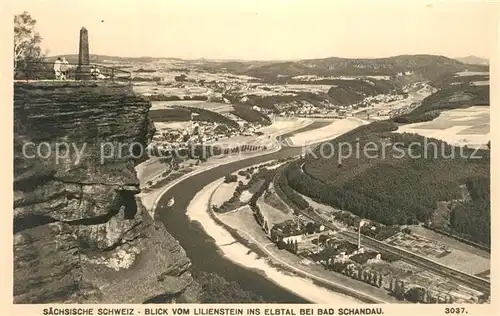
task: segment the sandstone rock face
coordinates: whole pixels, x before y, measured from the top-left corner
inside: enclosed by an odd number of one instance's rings
[[[135,196],[139,191],[139,184],[133,167],[146,157],[145,148],[153,132],[148,117],[150,102],[133,94],[130,87],[108,83],[45,83],[15,83],[14,91],[14,303],[141,303],[152,300],[197,302],[198,288],[189,271],[190,262],[181,246],[163,227],[155,223]]]

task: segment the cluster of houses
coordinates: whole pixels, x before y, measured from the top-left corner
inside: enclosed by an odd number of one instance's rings
[[[222,137],[226,135],[218,135],[215,130],[218,125],[206,122],[197,122],[192,124],[187,128],[183,130],[168,128],[164,128],[158,131],[153,137],[152,142],[154,146],[159,147],[168,148],[186,146],[191,143],[200,143],[205,142],[212,138]]]
[[[386,253],[382,254],[365,249],[345,240],[339,239],[319,225],[315,225],[313,222],[298,218],[294,220],[288,220],[274,225],[270,231],[270,238],[281,249],[285,249],[292,253],[306,257],[328,270],[345,275],[353,279],[361,281],[376,287],[383,287],[389,290],[396,298],[417,303],[453,303],[456,298],[450,293],[444,293],[437,288],[429,289],[397,277],[388,272],[372,268],[374,264],[393,261],[401,259]],[[470,299],[478,299],[474,297]]]
[[[408,71],[399,72],[395,75],[399,76],[412,75],[413,73],[413,71],[412,70],[408,70]]]
[[[339,240],[326,230],[324,226],[299,217],[292,220],[288,220],[274,225],[269,231],[269,238],[281,249],[285,249],[308,258],[318,264],[322,265],[327,269],[345,274],[350,273],[354,274],[357,270],[361,269],[361,265],[381,262],[383,259],[380,254],[360,248],[356,245],[344,240]]]
[[[271,228],[270,233],[270,237],[273,242],[277,244],[281,242],[286,243],[293,240],[294,242],[297,241],[297,242],[302,241],[303,235],[307,232],[304,224],[301,220],[297,218],[297,220],[288,220],[275,225]]]
[[[302,105],[292,106],[286,109],[284,109],[282,115],[286,117],[295,117],[297,116],[302,117],[323,116],[327,116],[333,113],[337,113],[335,109],[326,108],[321,108],[317,107],[312,104],[304,102]]]
[[[388,94],[390,95],[384,94],[378,94],[380,95],[373,96],[369,96],[359,103],[357,105],[361,107],[366,107],[379,103],[387,103],[397,101],[404,99],[404,95],[396,95]]]
[[[260,126],[255,124],[249,124],[244,121],[238,121],[240,127],[239,129],[231,128],[223,124],[201,121],[197,122],[193,122],[187,128],[183,129],[163,128],[156,133],[153,137],[151,146],[164,150],[169,150],[175,148],[179,148],[195,144],[209,144],[225,138],[229,138],[237,136],[253,136],[257,131]]]

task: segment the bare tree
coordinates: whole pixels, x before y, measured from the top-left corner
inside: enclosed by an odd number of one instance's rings
[[[40,46],[42,39],[39,33],[35,30],[36,20],[32,18],[28,12],[24,11],[23,13],[14,16],[14,66],[16,67],[19,62],[23,61],[27,62],[40,60],[43,56]]]

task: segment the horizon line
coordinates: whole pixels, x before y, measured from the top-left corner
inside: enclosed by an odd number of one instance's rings
[[[420,53],[410,54],[402,54],[392,55],[384,57],[344,57],[334,56],[310,58],[290,59],[255,59],[233,58],[217,58],[203,57],[193,58],[171,57],[160,56],[162,57],[154,56],[125,56],[101,54],[95,54],[91,53],[90,56],[113,57],[121,58],[126,59],[139,59],[143,58],[160,59],[177,59],[185,61],[207,60],[208,61],[229,61],[252,62],[294,62],[308,60],[317,60],[333,58],[345,59],[349,59],[353,60],[357,59],[361,60],[366,59],[370,60],[373,59],[386,59],[398,57],[403,56],[430,56],[443,57],[456,60],[470,57],[483,59],[489,62],[491,58],[481,56],[471,55],[455,57],[450,57],[445,55],[439,54]],[[78,53],[68,53],[66,54],[60,54],[45,56],[48,58],[63,56],[78,56]]]

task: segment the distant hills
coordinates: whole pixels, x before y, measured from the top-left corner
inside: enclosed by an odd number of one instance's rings
[[[457,60],[465,64],[478,65],[489,65],[489,60],[484,58],[479,57],[470,55],[470,56],[463,57],[459,58],[454,58]]]
[[[472,71],[489,71],[489,66],[483,59],[481,64],[479,58],[471,56],[467,57],[467,64],[459,60],[437,55],[402,55],[384,58],[366,59],[360,59],[333,57],[317,59],[307,59],[296,61],[221,61],[200,59],[196,60],[184,60],[176,58],[138,57],[123,57],[99,55],[90,55],[91,63],[101,63],[107,61],[126,63],[145,63],[168,59],[179,63],[183,63],[189,68],[209,72],[226,72],[234,74],[251,76],[265,80],[275,81],[279,79],[305,75],[313,75],[321,77],[338,76],[393,76],[399,73],[410,72],[414,80],[434,80],[445,74],[467,70]],[[72,55],[65,55],[69,62],[77,62],[77,54]],[[58,56],[53,56],[48,60],[55,60]]]
[[[182,59],[176,58],[167,58],[145,57],[124,57],[116,56],[100,55],[90,54],[90,63],[101,63],[105,61],[112,62],[121,62],[125,63],[132,62],[153,62],[162,59],[167,59],[172,60],[183,61]],[[67,54],[65,55],[60,55],[50,56],[46,58],[49,61],[55,61],[59,57],[65,57],[69,63],[78,63],[78,54]]]
[[[467,69],[470,71],[488,71],[488,66],[482,65],[467,65],[457,60],[443,56],[429,55],[402,55],[393,57],[370,59],[355,59],[334,57],[318,59],[309,59],[297,61],[277,62],[236,62],[232,61],[228,62],[207,63],[201,67],[208,71],[219,71],[223,69],[228,72],[238,74],[246,75],[263,79],[276,80],[277,78],[290,77],[305,75],[314,75],[322,77],[337,76],[393,76],[399,73],[410,72],[416,81],[425,80],[434,80],[445,74],[463,71]]]

